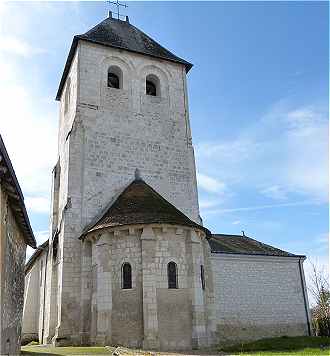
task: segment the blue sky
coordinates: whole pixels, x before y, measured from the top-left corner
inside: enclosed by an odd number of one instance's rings
[[[176,54],[192,62],[194,66],[188,75],[190,115],[197,164],[200,206],[204,224],[216,233],[240,233],[243,229],[247,235],[294,253],[305,254],[322,264],[327,263],[328,255],[328,4],[324,2],[128,2],[129,7],[125,13],[129,15],[131,22]],[[67,54],[74,34],[83,33],[106,17],[108,6],[105,2],[24,2],[0,3],[0,68],[1,72],[0,95],[2,100],[1,131],[25,195],[33,228],[40,243],[47,238],[51,170],[56,161],[58,106],[54,99]]]

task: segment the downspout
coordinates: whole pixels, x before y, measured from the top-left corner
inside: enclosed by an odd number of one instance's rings
[[[306,259],[305,258],[301,258],[300,256],[298,264],[299,265],[299,269],[301,284],[302,291],[303,295],[305,311],[306,315],[308,332],[308,335],[311,336],[311,329],[309,317],[309,309],[307,301],[306,293],[305,288],[304,277],[303,279],[302,260]]]

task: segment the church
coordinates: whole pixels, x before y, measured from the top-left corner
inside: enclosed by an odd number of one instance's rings
[[[40,343],[59,345],[115,345],[158,350],[181,350],[207,347],[267,337],[310,335],[310,319],[303,265],[306,256],[296,255],[265,244],[245,235],[216,234],[203,225],[199,210],[194,153],[189,118],[187,76],[193,65],[170,52],[129,22],[128,16],[125,20],[114,19],[111,12],[106,19],[84,34],[74,36],[59,85],[56,99],[59,103],[58,160],[53,170],[52,199],[49,240],[39,247],[27,263],[25,271],[25,294],[23,324],[23,339],[38,339]]]

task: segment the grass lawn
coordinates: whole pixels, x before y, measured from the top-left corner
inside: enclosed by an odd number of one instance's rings
[[[295,355],[296,356],[305,355],[307,356],[330,355],[330,338],[326,337],[281,337],[279,338],[263,339],[248,343],[227,347],[221,348],[221,350],[229,354],[237,355],[254,356],[260,355],[261,356],[284,356],[286,355],[291,356]]]
[[[21,355],[28,356],[46,355],[50,356],[53,355],[111,355],[115,348],[95,347],[47,347],[37,346],[25,346],[21,348]]]
[[[320,356],[318,355],[330,356],[330,338],[322,337],[280,337],[282,338],[262,339],[257,341],[219,349],[218,352],[214,352],[205,350],[201,351],[201,354],[206,355],[225,355],[264,356]],[[26,356],[49,355],[47,356],[72,355],[111,355],[115,348],[111,347],[49,347],[35,345],[31,346],[26,346],[22,347],[22,355]],[[122,348],[118,351],[120,355],[144,355],[148,356],[155,355],[166,355],[166,352],[152,352]],[[179,353],[176,355],[193,354],[197,355],[199,354],[196,350],[192,352]],[[175,352],[170,352],[169,355],[175,355]]]

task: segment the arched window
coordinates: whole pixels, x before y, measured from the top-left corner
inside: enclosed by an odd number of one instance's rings
[[[168,288],[170,289],[174,289],[178,288],[177,273],[177,266],[175,262],[169,262],[167,267],[168,279]]]
[[[147,95],[156,96],[160,96],[160,85],[159,80],[156,76],[151,74],[146,77],[146,93]]]
[[[122,72],[120,68],[116,66],[113,66],[109,67],[108,71],[107,86],[112,88],[121,89],[122,89]]]
[[[201,277],[201,282],[202,288],[204,291],[205,287],[205,278],[204,267],[202,264],[200,267]]]
[[[131,265],[128,263],[124,263],[122,267],[122,289],[131,289],[132,287],[132,272]]]

